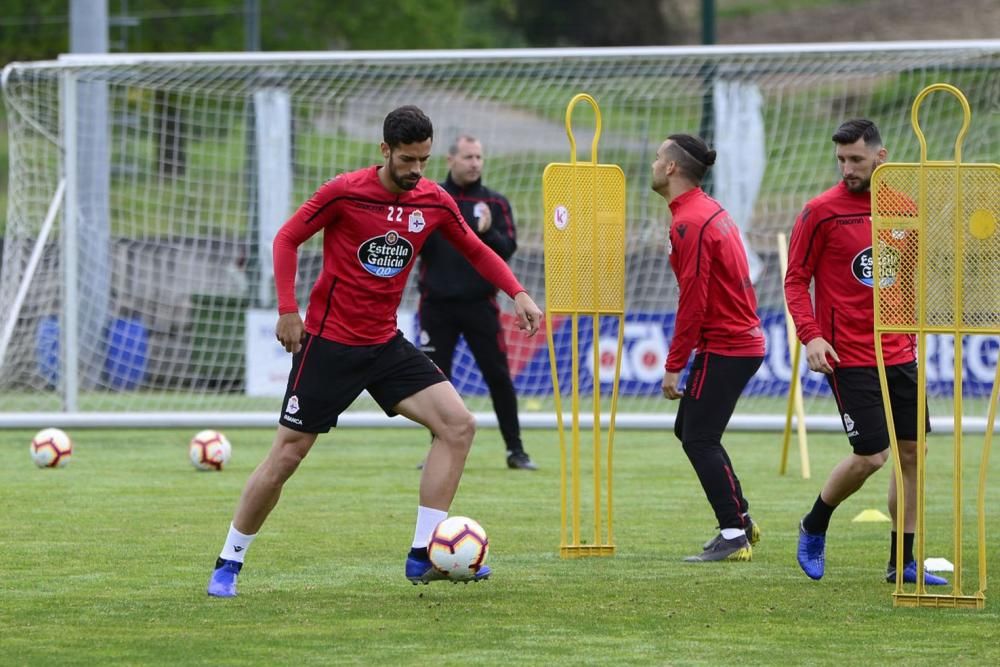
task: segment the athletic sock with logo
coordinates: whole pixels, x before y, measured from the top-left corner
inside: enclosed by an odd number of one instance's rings
[[[240,532],[231,524],[224,546],[220,554],[220,558],[243,563],[246,551],[257,535],[246,535]]]

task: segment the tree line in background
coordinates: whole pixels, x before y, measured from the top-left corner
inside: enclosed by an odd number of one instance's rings
[[[661,45],[675,43],[685,26],[672,0],[630,0],[626,4],[594,0],[368,0],[361,2],[318,0],[259,0],[260,47],[267,51],[324,50],[486,48],[574,46]],[[114,52],[236,51],[245,49],[245,0],[108,0],[110,50]],[[69,50],[69,0],[6,0],[0,22],[0,61],[48,59]]]
[[[266,51],[331,50],[398,50],[419,49],[655,45],[691,42],[676,0],[630,0],[624,3],[596,0],[364,0],[258,0],[259,47]],[[108,0],[109,52],[195,52],[244,50],[247,39],[246,0]],[[13,61],[47,60],[69,51],[69,0],[4,0],[0,21],[0,65]],[[7,177],[7,145],[5,112],[0,104],[0,239],[5,229]]]

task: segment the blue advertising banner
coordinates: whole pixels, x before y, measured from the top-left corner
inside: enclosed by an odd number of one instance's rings
[[[637,312],[626,315],[619,393],[624,396],[660,396],[664,364],[673,329],[674,313]],[[515,328],[511,315],[505,315],[504,324],[516,390],[523,396],[552,394],[548,352],[544,332],[526,340]],[[762,309],[760,314],[767,341],[766,359],[746,389],[746,394],[760,396],[785,396],[789,390],[791,374],[783,309]],[[1000,337],[982,335],[966,336],[963,342],[963,384],[965,397],[989,396],[1000,353]],[[928,338],[927,376],[929,396],[951,396],[954,377],[954,354],[952,336],[931,334]],[[459,342],[452,379],[460,393],[466,395],[486,395],[487,389],[464,341]],[[617,318],[601,318],[598,339],[598,373],[602,385],[613,383],[617,338]],[[578,336],[580,347],[580,366],[579,377],[581,393],[592,393],[594,379],[594,340],[592,319],[588,316],[578,319]],[[572,332],[569,319],[563,318],[554,322],[553,338],[558,352],[559,384],[564,395],[571,389],[571,348]],[[800,369],[804,395],[829,394],[824,376],[808,371],[803,358]]]

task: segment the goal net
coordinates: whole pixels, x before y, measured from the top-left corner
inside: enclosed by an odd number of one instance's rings
[[[290,359],[273,339],[275,310],[270,245],[275,230],[319,185],[336,174],[380,162],[381,120],[396,105],[417,104],[434,120],[436,143],[428,177],[444,178],[446,146],[460,131],[480,138],[486,156],[484,184],[506,195],[514,207],[519,247],[510,264],[524,285],[544,307],[541,174],[546,164],[571,159],[563,120],[567,103],[576,93],[587,92],[600,104],[603,123],[597,159],[622,166],[627,180],[627,291],[618,426],[668,424],[676,407],[660,396],[663,362],[672,332],[678,290],[666,258],[669,210],[649,187],[650,167],[658,144],[671,132],[703,134],[719,150],[718,162],[706,187],[730,210],[747,240],[768,348],[766,360],[738,406],[734,427],[782,428],[791,373],[776,236],[788,232],[803,203],[838,181],[830,134],[847,117],[869,116],[879,124],[892,161],[917,161],[919,149],[910,126],[911,101],[924,86],[943,80],[966,92],[974,113],[962,156],[967,162],[993,162],[1000,153],[1000,40],[972,42],[483,51],[122,55],[62,57],[57,61],[8,64],[2,75],[9,122],[10,188],[0,281],[0,425],[71,423],[274,425]],[[525,339],[509,326],[508,347],[524,425],[554,424],[546,336]],[[1000,342],[984,335],[965,340],[967,406],[976,411],[989,397]],[[585,321],[579,330],[582,392],[593,392],[594,362],[614,368],[617,322],[593,328]],[[951,343],[938,335],[925,352],[933,414],[948,414],[952,390]],[[946,100],[930,99],[924,106],[930,155],[950,159],[962,114]],[[454,365],[454,383],[486,424],[493,418],[485,385],[464,343]],[[823,377],[801,368],[806,410],[812,427],[839,425]],[[302,305],[322,263],[318,236],[301,249],[297,294]],[[578,105],[572,123],[580,160],[589,160],[594,121],[589,105]],[[382,423],[374,403],[363,396],[342,423]],[[409,337],[415,335],[416,287],[409,286],[398,324]],[[565,322],[553,322],[559,355],[570,355]],[[503,317],[512,320],[510,299],[499,297]]]

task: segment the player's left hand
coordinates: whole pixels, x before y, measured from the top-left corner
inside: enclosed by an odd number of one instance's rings
[[[666,371],[662,384],[662,391],[665,398],[672,400],[680,399],[683,395],[683,391],[679,389],[680,373]]]
[[[529,337],[533,336],[538,332],[543,313],[528,294],[527,292],[521,291],[514,298],[516,315],[519,329],[526,332]]]

